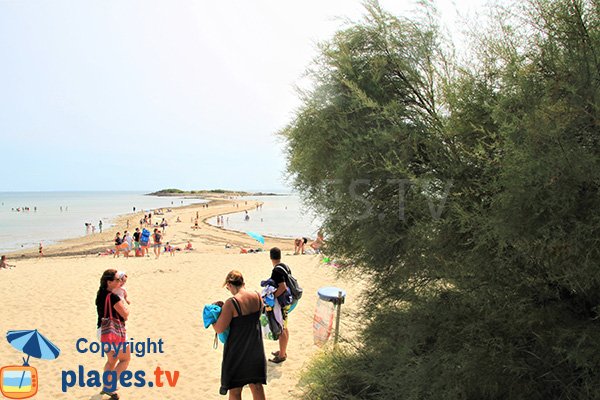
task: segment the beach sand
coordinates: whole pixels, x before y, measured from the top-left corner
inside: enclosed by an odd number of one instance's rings
[[[45,249],[46,257],[33,257],[37,251],[31,251],[23,258],[14,253],[8,261],[18,267],[0,271],[1,314],[0,331],[28,329],[37,329],[62,350],[59,358],[51,361],[31,358],[30,364],[39,371],[39,392],[34,398],[45,399],[102,399],[97,387],[71,387],[66,394],[61,391],[61,376],[64,371],[84,370],[84,384],[90,371],[102,371],[105,360],[100,354],[78,353],[76,343],[79,338],[96,341],[96,318],[95,299],[100,277],[105,269],[125,270],[129,277],[127,285],[130,301],[130,318],[127,324],[128,336],[138,341],[163,339],[163,354],[148,354],[140,358],[133,355],[128,370],[145,372],[147,380],[154,380],[154,370],[159,366],[162,370],[179,371],[179,377],[175,387],[133,387],[120,389],[122,399],[224,399],[218,394],[223,344],[213,350],[214,330],[203,328],[202,311],[204,304],[227,299],[231,295],[221,285],[230,269],[239,269],[245,277],[247,290],[260,290],[260,281],[269,277],[272,267],[267,250],[275,245],[281,247],[284,255],[282,261],[288,264],[304,289],[304,296],[290,316],[290,341],[287,361],[277,365],[268,362],[268,383],[265,389],[267,398],[299,398],[302,390],[297,384],[302,369],[318,349],[312,342],[312,320],[317,299],[316,290],[323,286],[338,286],[347,290],[347,300],[342,312],[342,334],[352,335],[350,314],[356,307],[361,288],[360,282],[341,281],[335,277],[334,267],[323,264],[319,255],[292,255],[293,243],[289,240],[267,238],[264,246],[243,234],[201,224],[201,229],[193,230],[191,220],[198,212],[201,220],[256,206],[251,203],[238,202],[238,209],[233,202],[217,201],[206,208],[195,206],[177,208],[163,216],[170,222],[164,240],[181,247],[190,239],[196,250],[189,252],[176,252],[175,257],[163,253],[158,260],[154,257],[130,258],[96,255],[104,249],[111,248],[115,230],[123,231],[126,220],[130,220],[130,232],[142,214],[123,216],[109,232],[66,241]],[[4,340],[0,342],[0,366],[21,365],[23,355]],[[238,246],[263,248],[267,251],[254,254],[241,254]],[[266,355],[278,349],[278,342],[265,340]],[[246,387],[243,398],[252,398]],[[226,243],[233,245],[229,250],[224,247]],[[174,223],[178,215],[183,222]]]

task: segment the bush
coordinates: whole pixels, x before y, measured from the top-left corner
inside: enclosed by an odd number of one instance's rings
[[[600,399],[600,343],[598,313],[600,302],[600,213],[600,123],[600,56],[600,4],[591,0],[532,0],[496,16],[496,26],[482,36],[470,69],[453,65],[430,12],[412,20],[390,16],[374,2],[368,3],[365,20],[337,33],[323,48],[314,76],[316,89],[304,95],[304,105],[283,133],[288,143],[288,171],[307,202],[324,216],[328,251],[350,262],[346,271],[364,276],[371,285],[364,304],[365,326],[355,350],[333,353],[316,361],[303,379],[307,398],[492,399]]]

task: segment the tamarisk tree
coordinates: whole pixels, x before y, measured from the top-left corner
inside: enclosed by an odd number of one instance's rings
[[[373,2],[367,2],[365,20],[346,27],[321,47],[321,54],[312,72],[315,87],[303,96],[303,105],[282,133],[288,144],[288,170],[294,184],[307,203],[325,218],[326,251],[345,262],[339,273],[360,274],[371,286],[362,303],[365,326],[355,344],[315,360],[303,380],[307,398],[372,399],[600,399],[600,192],[600,106],[600,2],[589,0],[531,0],[498,13],[486,33],[481,34],[468,69],[452,61],[429,9],[411,19],[392,16]]]

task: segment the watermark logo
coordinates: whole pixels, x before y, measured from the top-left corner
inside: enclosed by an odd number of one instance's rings
[[[8,331],[6,337],[11,346],[28,355],[27,359],[23,358],[23,366],[18,366],[14,365],[10,366],[5,366],[0,369],[0,391],[4,397],[11,399],[23,399],[35,396],[38,390],[38,377],[37,370],[29,365],[29,361],[30,357],[50,360],[57,359],[61,350],[35,329],[36,330],[14,330]]]
[[[120,386],[124,388],[161,387],[175,388],[180,376],[179,370],[167,370],[158,365],[151,371],[139,370],[135,371],[125,370],[118,374],[115,370],[100,371],[94,369],[86,370],[83,364],[72,370],[63,370],[61,374],[61,389],[64,394],[72,387],[87,387],[102,388],[103,392],[113,392]],[[142,358],[148,354],[160,354],[164,353],[163,347],[164,343],[162,339],[155,340],[148,338],[137,342],[133,337],[122,343],[116,343],[89,341],[85,338],[78,338],[75,344],[76,351],[81,354],[97,354],[101,357],[116,358],[121,354],[126,353]]]
[[[23,399],[32,397],[37,393],[38,387],[38,378],[37,371],[34,367],[28,366],[5,366],[0,369],[0,390],[3,396],[10,399]]]

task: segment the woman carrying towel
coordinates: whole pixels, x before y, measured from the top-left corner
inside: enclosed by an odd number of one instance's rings
[[[96,299],[96,305],[98,317],[97,321],[98,335],[100,340],[100,329],[103,317],[110,312],[105,310],[105,305],[107,302],[107,296],[110,296],[111,312],[113,316],[124,322],[128,319],[129,313],[124,301],[118,296],[111,292],[120,286],[121,281],[117,275],[117,270],[113,269],[106,269],[103,274],[100,281],[100,285]],[[116,356],[114,350],[107,353],[107,360],[103,371],[116,371],[117,377],[117,381],[119,376],[127,367],[129,363],[131,355],[129,347],[125,350],[120,350]],[[101,394],[110,396],[110,400],[118,400],[119,396],[116,391],[117,383],[112,381],[110,387],[104,387]]]
[[[227,275],[224,285],[233,296],[224,303],[221,313],[217,321],[213,326],[217,333],[221,333],[230,327],[229,335],[224,347],[221,376],[221,387],[220,392],[223,396],[229,390],[229,400],[240,400],[243,385],[249,385],[254,400],[264,400],[265,396],[263,387],[266,383],[266,362],[259,319],[262,306],[262,300],[259,294],[255,292],[248,292],[245,288],[243,276],[239,271],[233,270]]]

